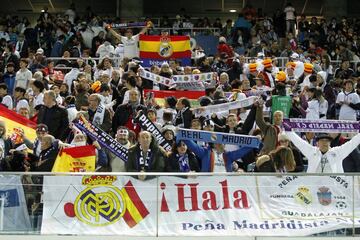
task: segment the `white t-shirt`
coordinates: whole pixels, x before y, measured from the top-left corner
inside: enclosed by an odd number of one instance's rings
[[[16,82],[15,87],[21,87],[25,89],[27,89],[28,88],[29,82],[32,78],[32,74],[30,70],[29,69],[25,69],[24,71],[21,69],[17,71],[15,79]]]
[[[99,56],[99,57],[101,61],[104,57],[108,56],[106,57],[112,57],[114,53],[114,48],[111,44],[107,42],[106,44],[104,43],[99,46],[96,52],[96,55]]]
[[[13,101],[10,95],[5,95],[7,96],[4,96],[1,103],[7,107],[8,109],[12,110],[13,108]]]
[[[295,9],[291,6],[289,6],[285,8],[284,11],[286,14],[286,20],[295,20]]]
[[[64,82],[68,85],[69,89],[69,91],[67,92],[71,93],[71,86],[73,81],[77,78],[79,73],[80,73],[80,70],[77,68],[73,68],[66,74],[65,74],[64,78]]]
[[[139,51],[138,46],[139,38],[139,34],[132,36],[129,40],[127,37],[121,36],[121,41],[124,45],[124,57],[130,58],[139,57]]]
[[[345,104],[342,104],[340,110],[339,116],[339,120],[356,120],[356,110]],[[337,103],[344,102],[346,101],[355,104],[359,103],[360,101],[359,95],[355,92],[348,93],[346,92],[340,92],[337,97],[336,102]]]
[[[223,153],[219,153],[215,150],[213,150],[214,154],[214,165],[213,172],[226,172],[226,168],[225,163],[223,157]]]
[[[322,119],[326,119],[326,116],[328,109],[328,102],[329,101],[325,100],[319,104],[319,111],[320,115],[326,115],[320,118]]]
[[[312,99],[312,100],[308,102],[308,108],[306,110],[306,119],[319,119],[320,104],[318,100]]]
[[[36,96],[34,96],[33,105],[34,110],[36,106],[40,105],[44,105],[43,98],[44,98],[44,94],[42,93],[40,93]]]

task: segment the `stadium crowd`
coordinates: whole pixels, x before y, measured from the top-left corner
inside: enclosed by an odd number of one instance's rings
[[[195,115],[189,99],[185,97],[177,98],[170,96],[165,99],[165,104],[160,106],[151,94],[144,94],[144,89],[183,91],[156,84],[140,76],[142,69],[138,46],[139,34],[159,34],[149,18],[139,33],[135,33],[138,29],[123,28],[118,31],[112,27],[111,23],[120,23],[119,19],[98,16],[88,7],[85,16],[77,16],[74,4],[63,14],[51,14],[45,8],[34,27],[26,18],[20,19],[14,16],[8,16],[0,20],[1,75],[0,82],[0,102],[9,109],[37,123],[35,142],[28,141],[25,131],[19,131],[20,140],[11,138],[6,132],[5,122],[0,121],[0,155],[2,171],[51,171],[60,149],[75,146],[94,145],[97,150],[97,171],[127,172],[191,172],[298,172],[327,173],[360,172],[360,135],[335,133],[327,134],[285,132],[282,125],[283,117],[319,120],[330,119],[358,121],[360,106],[360,65],[353,65],[358,59],[359,53],[358,36],[360,20],[347,18],[326,20],[313,17],[309,22],[305,15],[296,20],[295,10],[289,3],[284,10],[279,10],[271,17],[257,13],[253,7],[247,6],[234,22],[231,18],[224,23],[218,18],[212,24],[208,18],[202,18],[193,23],[191,17],[185,14],[177,15],[173,22],[167,17],[162,18],[159,26],[170,30],[161,30],[161,34],[185,34],[192,28],[219,28],[219,42],[216,56],[205,55],[200,45],[194,48],[200,55],[192,60],[192,66],[184,66],[174,58],[158,66],[152,66],[150,72],[168,78],[178,75],[213,72],[217,75],[205,91],[205,96],[198,99],[203,111],[209,106],[256,96],[256,101],[251,106],[229,111]],[[179,127],[184,128],[256,136],[262,141],[262,149],[250,149],[245,147],[187,140],[176,141],[176,132]],[[79,116],[84,117],[95,126],[114,137],[128,152],[128,159],[126,163],[74,126]],[[159,129],[168,143],[172,145],[172,151],[165,151],[148,131],[142,131],[137,118],[143,112]],[[289,112],[272,111],[272,99],[279,96],[289,96]],[[277,57],[288,57],[287,66],[278,66]],[[339,67],[332,66],[333,59],[342,62]],[[121,60],[119,67],[115,66],[114,60]],[[71,68],[63,72],[59,67]]]

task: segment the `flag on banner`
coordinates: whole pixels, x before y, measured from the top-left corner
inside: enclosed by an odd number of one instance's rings
[[[131,228],[133,227],[146,217],[149,213],[149,212],[140,198],[135,189],[131,181],[128,181],[125,186],[121,189],[121,191],[124,196],[126,203],[127,208],[126,209],[123,218],[127,225]]]
[[[41,230],[41,234],[88,234],[105,235],[152,236],[156,235],[156,211],[158,202],[156,199],[156,179],[149,180],[145,182],[130,177],[124,176],[119,177],[107,175],[91,175],[87,176],[44,176],[43,197],[44,206]]]
[[[173,96],[177,98],[178,99],[182,97],[185,97],[189,99],[191,104],[191,107],[195,108],[200,106],[198,99],[203,96],[205,96],[205,91],[172,91],[158,90],[154,90],[144,89],[144,93],[145,97],[148,92],[152,92],[156,101],[159,106],[164,106],[164,102],[166,97]]]
[[[13,232],[22,231],[30,231],[31,229],[30,221],[27,209],[27,206],[21,181],[19,176],[12,176],[7,175],[0,177],[0,226],[1,231],[9,231]]]
[[[96,156],[95,147],[92,145],[85,145],[87,146],[74,147],[70,148],[66,148],[59,152],[52,170],[52,172],[95,172],[95,160]]]
[[[20,129],[24,132],[25,136],[31,141],[33,142],[37,136],[36,135],[36,123],[33,122],[1,105],[0,106],[0,120],[5,122],[6,126],[6,132],[9,137],[16,142],[18,143],[16,144],[23,142],[23,139],[20,137],[19,132]]]
[[[155,35],[151,36],[147,35],[140,35],[139,40],[140,57],[143,62],[142,66],[147,67],[154,65],[161,65],[165,61],[171,59],[177,59],[181,61],[182,65],[191,65],[191,61],[190,36],[165,36]]]

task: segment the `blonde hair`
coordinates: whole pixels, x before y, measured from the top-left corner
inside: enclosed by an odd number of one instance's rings
[[[295,170],[296,164],[292,150],[290,148],[282,146],[279,146],[274,150],[269,153],[274,163],[275,168],[278,169],[285,167],[287,171],[291,171]]]

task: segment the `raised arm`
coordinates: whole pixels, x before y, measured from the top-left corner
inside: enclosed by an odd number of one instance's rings
[[[285,133],[292,142],[307,159],[311,159],[313,154],[317,149],[317,148],[313,146],[304,140],[294,132],[288,131],[290,132],[285,132]]]
[[[340,146],[331,148],[331,152],[332,151],[336,152],[339,161],[345,159],[353,150],[359,146],[360,142],[360,133],[359,133],[349,141],[344,144]],[[360,159],[357,160],[360,161]]]
[[[191,151],[197,156],[200,158],[202,158],[206,153],[205,149],[202,147],[196,144],[194,141],[190,140],[182,140],[187,146],[189,149]]]
[[[108,25],[104,28],[108,29],[106,30],[111,33],[111,35],[120,40],[121,40],[121,35],[118,33],[113,29],[112,29],[110,25]]]

